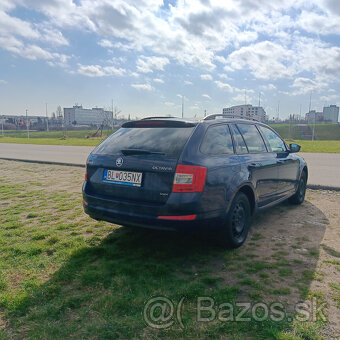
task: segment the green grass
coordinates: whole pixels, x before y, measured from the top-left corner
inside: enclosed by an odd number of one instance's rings
[[[328,140],[307,141],[305,140],[296,140],[292,141],[286,140],[287,144],[292,143],[296,143],[300,145],[301,145],[301,152],[323,153],[340,153],[340,141]]]
[[[270,126],[281,136],[286,139],[290,138],[291,139],[300,139],[301,137],[301,136],[296,126],[292,125],[290,129],[290,127],[289,124],[271,124]]]
[[[44,131],[38,131],[30,132],[30,138],[35,139],[35,138],[40,139],[46,139],[44,138],[51,139],[63,139],[65,134],[67,138],[74,139],[86,139],[89,135],[90,134],[96,132],[93,130],[75,130],[73,131],[48,131],[50,132]],[[9,137],[18,138],[22,138],[27,139],[27,132],[23,130],[22,132],[18,132],[6,133],[5,131],[5,136]],[[107,136],[113,132],[110,130],[103,130],[103,137]]]
[[[302,324],[285,319],[281,321],[215,322],[198,323],[196,319],[197,297],[213,297],[216,307],[222,303],[235,303],[246,296],[251,301],[276,301],[282,296],[288,298],[291,292],[289,288],[275,287],[275,281],[268,287],[262,279],[274,280],[280,274],[288,277],[292,271],[281,267],[288,264],[283,260],[265,260],[266,254],[255,261],[246,247],[231,251],[218,248],[204,238],[190,235],[133,230],[90,219],[82,211],[80,190],[83,169],[32,164],[28,169],[26,164],[0,161],[0,193],[1,197],[0,222],[0,315],[4,326],[0,332],[0,338],[23,339],[170,339],[174,338],[185,339],[276,339],[280,340],[321,339],[317,334],[321,326],[317,323]],[[168,329],[151,329],[143,319],[143,309],[149,298],[163,295],[177,304],[184,297],[182,320],[184,329],[180,327],[177,321]],[[231,284],[224,281],[231,276],[228,268],[225,274],[215,267],[222,260],[236,266],[238,280]],[[257,245],[265,240],[256,234],[252,241]],[[306,272],[304,278],[306,286],[310,283],[311,275]],[[63,180],[56,187],[52,180],[57,177]],[[11,172],[15,163],[16,173]]]
[[[102,137],[96,137],[86,138],[92,131],[85,130],[87,131],[67,131],[67,139],[63,139],[63,131],[39,132],[30,132],[30,139],[27,139],[27,135],[25,132],[15,133],[6,133],[5,136],[0,136],[0,143],[14,143],[31,144],[54,145],[90,146],[96,146],[112,132],[105,130]],[[329,139],[333,138],[337,140],[327,140],[307,141],[299,139],[301,137],[296,133],[292,133],[290,138],[288,133],[289,125],[285,124],[276,124],[271,126],[277,130],[280,135],[287,139],[287,143],[293,142],[301,145],[301,152],[332,153],[340,153],[340,131],[339,134],[339,138],[335,138],[333,132],[329,135],[324,135]],[[320,131],[326,131],[328,129],[336,131],[340,130],[337,125],[324,124],[320,124]]]
[[[64,138],[64,131],[52,131],[48,132],[44,131],[34,132],[30,132],[30,139],[27,138],[27,133],[23,131],[18,133],[5,133],[5,135],[0,137],[0,143],[9,143],[30,144],[53,145],[60,145],[83,146],[95,146],[99,144],[105,138],[113,132],[110,130],[104,130],[102,137],[89,137],[90,134],[96,132],[91,130],[82,130],[78,131],[66,131],[66,138]]]
[[[338,124],[316,124],[315,127],[315,134],[318,140],[335,140],[340,141],[340,125]],[[313,128],[313,125],[310,125],[311,128]]]
[[[91,138],[87,139],[73,138],[62,139],[52,138],[31,138],[29,139],[12,137],[8,137],[4,136],[6,137],[0,137],[0,143],[6,143],[25,144],[29,144],[52,145],[59,145],[82,146],[96,146],[105,138]]]
[[[340,141],[340,124],[315,124],[315,135],[317,140],[327,140]],[[292,125],[290,129],[289,124],[271,124],[270,126],[280,134],[283,138],[288,139],[294,139],[298,140],[302,138],[298,130],[297,126]],[[309,125],[313,130],[313,125]]]
[[[324,250],[330,255],[334,257],[340,258],[340,252],[326,245],[323,244],[321,245]]]

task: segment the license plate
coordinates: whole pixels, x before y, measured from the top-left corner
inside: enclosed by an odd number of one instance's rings
[[[138,172],[116,171],[118,170],[104,170],[104,174],[103,179],[104,182],[110,182],[110,183],[126,185],[131,186],[135,186],[139,187],[141,186],[142,178],[142,173]]]

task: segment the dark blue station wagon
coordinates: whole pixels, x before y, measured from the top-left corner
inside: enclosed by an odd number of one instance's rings
[[[127,122],[92,151],[87,160],[85,180],[83,187],[83,203],[85,212],[95,219],[108,221],[121,225],[170,230],[198,230],[204,228],[213,231],[219,241],[231,247],[239,247],[246,239],[253,214],[257,211],[288,199],[292,204],[301,204],[304,200],[308,175],[307,165],[303,158],[296,155],[300,148],[297,144],[287,145],[275,131],[265,124],[252,120],[233,118],[221,115],[211,115],[200,121],[196,122],[173,118],[148,118],[137,121]]]

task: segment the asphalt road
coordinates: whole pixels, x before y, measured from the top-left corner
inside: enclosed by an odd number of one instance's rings
[[[64,163],[76,165],[85,165],[87,157],[94,147],[76,146],[45,145],[25,144],[20,144],[0,143],[0,158],[14,159],[23,160],[28,160],[48,162]]]
[[[0,143],[0,158],[34,161],[50,162],[55,163],[65,163],[79,166],[85,164],[88,155],[94,147],[74,146],[39,145],[29,144],[14,144]],[[309,169],[309,177],[308,184],[314,186],[318,186],[334,188],[340,188],[340,154],[314,153],[299,153],[307,161]]]

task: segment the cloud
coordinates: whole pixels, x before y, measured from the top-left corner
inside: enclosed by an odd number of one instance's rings
[[[158,57],[154,56],[150,57],[142,56],[137,60],[137,70],[140,72],[145,73],[149,73],[154,71],[152,70],[159,70],[163,71],[165,66],[169,64],[170,63],[168,58],[164,57]]]
[[[9,83],[5,80],[1,79],[0,80],[0,84],[1,84],[5,85]]]
[[[80,74],[90,77],[101,77],[105,75],[104,71],[102,70],[101,66],[97,65],[79,65],[78,71],[76,71]]]
[[[219,55],[215,55],[214,59],[220,63],[224,64],[228,63],[227,59],[224,57]]]
[[[216,82],[215,80],[215,84],[219,87],[217,88],[220,88],[229,92],[233,92],[233,89],[229,84],[225,83],[222,82],[217,80]]]
[[[205,99],[211,100],[212,98],[207,94],[202,94],[202,97],[207,98]]]
[[[340,33],[340,2],[335,0],[284,0],[280,1],[264,0],[223,1],[219,0],[204,1],[200,0],[180,1],[164,4],[162,0],[101,1],[73,0],[2,0],[0,4],[0,48],[15,56],[33,60],[41,60],[52,66],[63,67],[88,77],[124,76],[139,77],[140,84],[134,84],[136,89],[153,90],[149,82],[161,83],[166,78],[159,73],[170,70],[180,73],[187,67],[191,71],[183,73],[187,79],[196,79],[198,75],[204,80],[221,79],[214,82],[218,88],[234,94],[236,98],[243,91],[237,88],[243,80],[255,88],[279,92],[273,83],[280,84],[281,93],[290,90],[301,94],[312,90],[322,92],[329,86],[338,87],[340,76],[340,48],[337,43]],[[76,43],[78,33],[94,53],[88,56],[82,55],[81,41]],[[178,77],[180,83],[172,86],[192,85],[202,86],[201,82],[194,83]],[[155,74],[143,81],[143,74]],[[107,49],[110,54],[108,58],[106,52],[97,46]],[[131,64],[136,59],[136,70]],[[232,79],[228,78],[233,70]]]
[[[237,70],[245,69],[249,69],[252,74],[257,78],[264,79],[269,79],[288,78],[294,74],[294,70],[285,63],[292,57],[292,52],[281,46],[279,44],[268,41],[264,41],[262,42],[243,47],[233,52],[229,55],[228,60],[230,63],[231,67]]]
[[[50,28],[44,27],[46,28],[42,28],[42,33],[41,31],[42,36],[41,39],[46,42],[47,42],[52,45],[61,46],[68,46],[69,44],[68,40],[63,36],[62,32],[52,28]]]
[[[211,75],[209,74],[201,74],[200,77],[202,80],[212,80],[213,79]]]
[[[78,73],[85,76],[92,77],[114,76],[121,76],[125,74],[126,70],[122,68],[116,68],[113,66],[107,66],[103,67],[99,65],[83,65],[79,64],[78,67],[77,73]]]
[[[227,74],[221,73],[217,75],[222,79],[225,79],[230,80],[231,79]]]
[[[339,6],[333,1],[314,1],[314,7],[301,0],[283,0],[278,3],[267,0],[261,1],[261,6],[254,0],[224,2],[216,0],[205,2],[194,0],[188,2],[180,1],[165,8],[162,0],[142,1],[89,1],[53,0],[49,1],[17,0],[12,1],[3,0],[0,10],[0,32],[8,32],[8,38],[20,36],[25,38],[48,43],[57,46],[68,46],[70,42],[62,35],[62,30],[74,30],[94,33],[98,38],[98,45],[104,48],[141,53],[147,51],[155,55],[151,57],[141,56],[137,61],[137,70],[142,73],[150,73],[156,70],[161,70],[172,61],[212,71],[216,68],[215,61],[225,65],[225,70],[249,68],[254,74],[265,80],[264,73],[260,66],[255,67],[256,61],[264,59],[276,60],[281,51],[275,41],[244,46],[246,44],[253,43],[259,39],[259,33],[269,35],[273,38],[290,39],[292,27],[299,27],[307,29],[307,13],[319,15],[321,19],[335,17]],[[40,23],[29,22],[8,14],[15,6],[24,7],[44,15],[44,21]],[[278,78],[290,74],[291,70],[285,69],[286,61],[286,54],[274,64],[275,69],[268,78],[278,71]],[[292,9],[301,9],[301,15],[297,17],[296,24],[286,13]],[[237,57],[241,57],[241,61],[237,63]],[[274,51],[276,56],[270,57]],[[288,50],[285,45],[282,50]],[[254,51],[254,58],[250,56]],[[265,62],[265,69],[269,62]],[[42,48],[39,43],[34,43]],[[266,54],[266,48],[270,49]]]
[[[110,41],[106,39],[101,39],[98,43],[98,45],[104,48],[113,48],[114,46],[114,44]]]
[[[15,0],[10,6],[6,1],[0,7],[0,48],[5,50],[20,57],[32,60],[44,60],[53,66],[58,65],[62,67],[65,67],[69,57],[62,53],[56,52],[47,47],[41,45],[48,45],[51,47],[68,46],[68,41],[58,29],[51,27],[45,22],[34,23],[12,16],[5,12],[7,10],[11,10],[15,8],[16,2]]]
[[[309,93],[313,91],[317,91],[325,87],[327,84],[319,82],[317,82],[311,79],[302,77],[300,77],[295,79],[292,85],[293,88],[297,88],[297,92],[293,93],[293,94],[297,95],[298,94],[304,94]]]
[[[35,29],[31,23],[9,15],[6,13],[0,11],[0,32],[3,37],[19,36],[30,39],[36,39],[40,37],[40,33]]]
[[[340,75],[340,47],[336,46],[332,46],[329,44],[317,39],[313,39],[304,37],[296,41],[294,46],[296,62],[298,65],[299,72],[306,71],[313,72],[315,78],[322,79],[325,81],[336,81]]]
[[[66,55],[54,52],[51,52],[37,45],[33,44],[26,44],[20,40],[14,37],[4,37],[0,35],[0,47],[14,54],[26,59],[35,60],[44,60],[49,62],[53,64],[59,64],[64,67],[70,57],[66,56]]]
[[[33,60],[42,59],[48,60],[53,59],[53,55],[48,51],[36,45],[28,45],[24,47],[23,47],[18,54],[19,54],[23,57]]]
[[[232,100],[240,105],[242,104],[242,106],[245,102],[245,96],[241,94],[239,94],[235,96],[232,99]]]
[[[149,84],[131,84],[132,87],[138,90],[142,90],[151,91],[155,89]]]
[[[154,78],[153,81],[157,83],[164,83],[164,80],[158,78]]]

